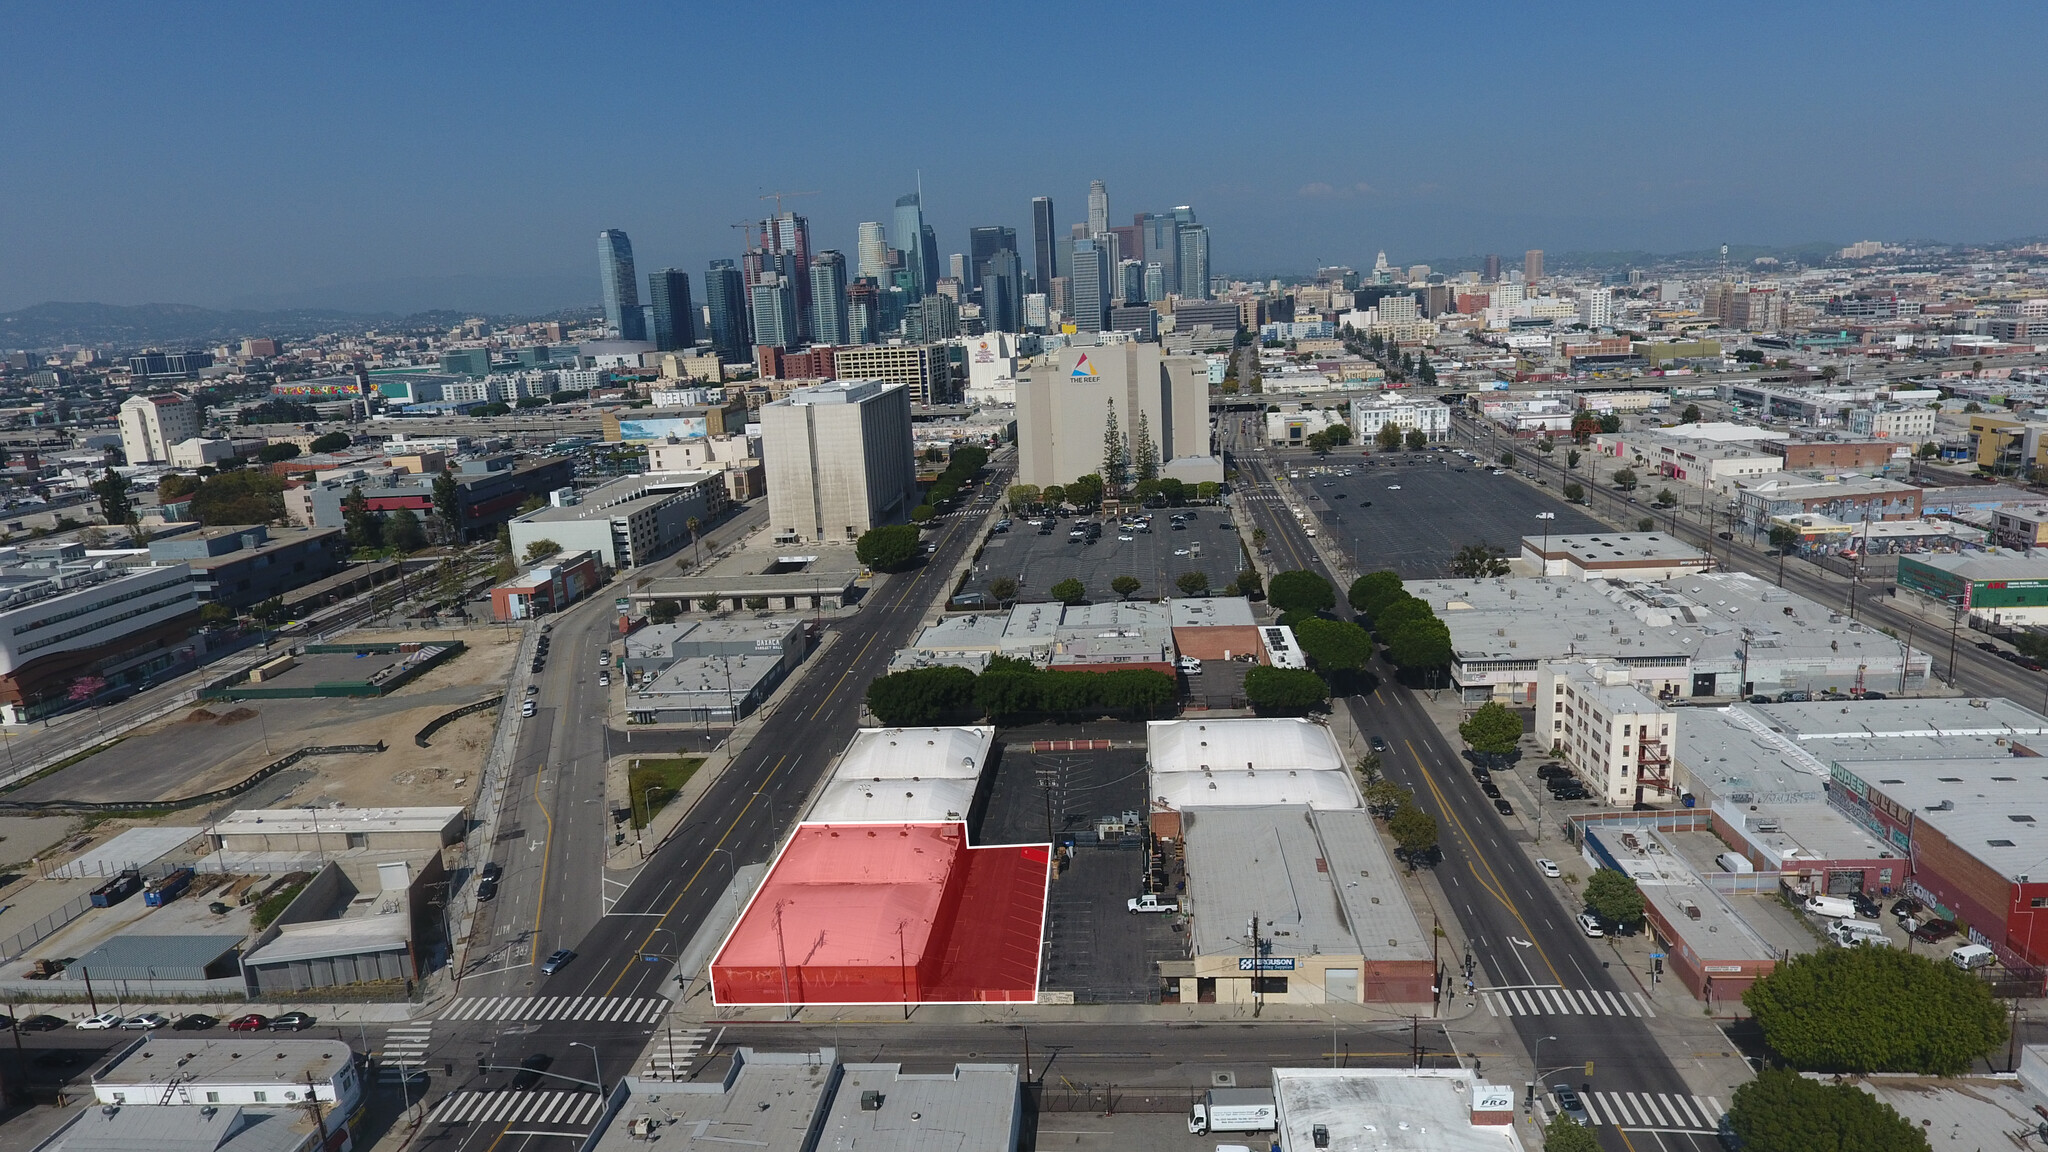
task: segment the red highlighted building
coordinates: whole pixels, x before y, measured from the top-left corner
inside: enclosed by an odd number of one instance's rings
[[[1027,1002],[1036,1000],[1050,858],[1049,844],[970,847],[964,822],[806,823],[798,827],[711,965],[712,996],[718,1005]]]

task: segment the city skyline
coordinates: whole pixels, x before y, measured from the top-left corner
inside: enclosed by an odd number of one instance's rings
[[[578,125],[618,96],[582,81],[613,49],[607,25],[550,27],[548,53],[532,67],[504,68],[529,22],[437,13],[246,22],[223,13],[176,19],[138,9],[132,21],[62,10],[16,13],[22,61],[0,80],[0,97],[25,110],[0,173],[12,209],[0,227],[0,312],[48,300],[394,310],[518,300],[531,309],[597,304],[586,237],[611,225],[633,234],[639,267],[696,270],[738,251],[730,221],[771,215],[776,191],[818,191],[789,205],[811,219],[817,247],[857,255],[859,222],[889,219],[893,200],[919,184],[941,271],[977,225],[1016,228],[1025,270],[1034,270],[1032,196],[1051,196],[1059,226],[1088,219],[1088,182],[1106,182],[1111,226],[1138,208],[1194,203],[1215,237],[1217,275],[1307,273],[1320,263],[1365,266],[1378,248],[1405,264],[1463,253],[1629,249],[1670,252],[1733,244],[1851,243],[1865,238],[1992,242],[2041,234],[2042,130],[2023,118],[1952,116],[1954,107],[1992,107],[2048,23],[2040,10],[1958,15],[1930,28],[1902,6],[1861,9],[1851,21],[1823,9],[1580,21],[1512,10],[1469,28],[1414,12],[1316,13],[1314,42],[1371,43],[1364,72],[1405,76],[1369,109],[1302,118],[1247,110],[1240,91],[1301,76],[1303,20],[1223,13],[1173,21],[1089,11],[1109,35],[1151,45],[1119,62],[1131,77],[1170,94],[1175,122],[1203,124],[1199,148],[1181,131],[1135,129],[1083,94],[1032,82],[987,86],[979,54],[1005,28],[992,14],[884,18],[795,4],[786,15],[794,50],[825,52],[815,82],[753,97],[765,110],[805,111],[788,145],[745,166],[705,164],[703,152],[740,147],[738,127],[702,110],[682,131],[587,135]],[[739,28],[739,13],[650,11],[626,19],[643,33],[718,43]],[[858,62],[914,24],[937,67],[917,78],[875,73]],[[163,155],[143,180],[105,180],[101,163],[57,158],[126,153]],[[1187,54],[1227,49],[1229,79],[1175,85]],[[744,74],[743,61],[713,59],[695,82],[712,91]],[[916,86],[959,82],[964,100],[915,101]],[[821,85],[858,85],[868,99],[819,103]],[[527,155],[509,179],[472,158]],[[1829,109],[1883,106],[1884,116],[1842,120]],[[91,43],[88,67],[52,49]],[[262,165],[229,160],[249,148],[277,153]],[[916,110],[891,122],[871,112],[892,102]],[[1915,148],[1928,134],[1973,147]]]

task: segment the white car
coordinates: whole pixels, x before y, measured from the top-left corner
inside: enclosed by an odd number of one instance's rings
[[[523,702],[521,716],[530,718],[536,715],[536,701],[529,699]]]
[[[1185,557],[1190,555],[1190,550],[1185,548],[1175,549],[1173,554],[1178,557]]]
[[[1134,540],[1134,536],[1127,534],[1120,534],[1117,538],[1119,542],[1131,542]]]
[[[1179,669],[1183,674],[1197,675],[1202,672],[1203,663],[1201,659],[1189,656],[1179,657],[1178,664]]]
[[[1536,862],[1537,867],[1547,878],[1558,878],[1561,874],[1559,866],[1554,860],[1539,858]]]
[[[1589,912],[1579,914],[1576,919],[1584,934],[1590,938],[1600,938],[1604,936],[1600,921],[1597,916]]]
[[[1388,490],[1393,491],[1401,490],[1401,485],[1395,484],[1387,486]]]
[[[82,1030],[101,1030],[112,1029],[120,1026],[124,1018],[116,1013],[101,1013],[76,1021],[75,1027]]]

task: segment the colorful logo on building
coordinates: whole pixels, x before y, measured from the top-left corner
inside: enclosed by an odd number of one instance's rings
[[[1086,379],[1090,380],[1099,379],[1098,375],[1094,372],[1087,353],[1082,353],[1070,374],[1070,379]]]

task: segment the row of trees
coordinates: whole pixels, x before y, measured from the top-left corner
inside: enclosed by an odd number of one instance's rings
[[[1107,486],[1101,475],[1090,473],[1079,477],[1072,484],[1040,486],[1025,484],[1012,485],[1005,490],[1006,500],[1013,511],[1025,512],[1043,508],[1058,508],[1070,505],[1079,508],[1098,508],[1107,493]],[[1221,485],[1212,481],[1189,484],[1176,478],[1154,477],[1138,480],[1128,494],[1141,502],[1163,501],[1167,506],[1213,502],[1219,497]]]
[[[1422,451],[1428,447],[1428,436],[1419,430],[1408,431],[1405,435],[1397,425],[1390,421],[1383,423],[1374,440],[1382,452],[1396,452],[1405,445],[1409,451]]]
[[[1354,609],[1368,617],[1372,631],[1396,666],[1404,671],[1435,670],[1448,664],[1452,655],[1448,629],[1426,602],[1406,592],[1398,575],[1391,571],[1382,571],[1361,575],[1350,587],[1347,598]]]
[[[1034,717],[1064,718],[1115,714],[1137,719],[1156,718],[1170,710],[1176,693],[1174,679],[1153,669],[1119,669],[1101,673],[1039,669],[1030,661],[998,656],[979,675],[962,667],[921,668],[888,674],[873,681],[866,692],[867,707],[882,724],[894,727],[970,722],[984,717],[1007,724]]]
[[[987,463],[987,450],[977,445],[959,445],[953,449],[949,463],[926,492],[925,502],[914,509],[911,515],[913,520],[922,523],[936,515],[940,507],[947,505],[956,497],[960,488]]]

